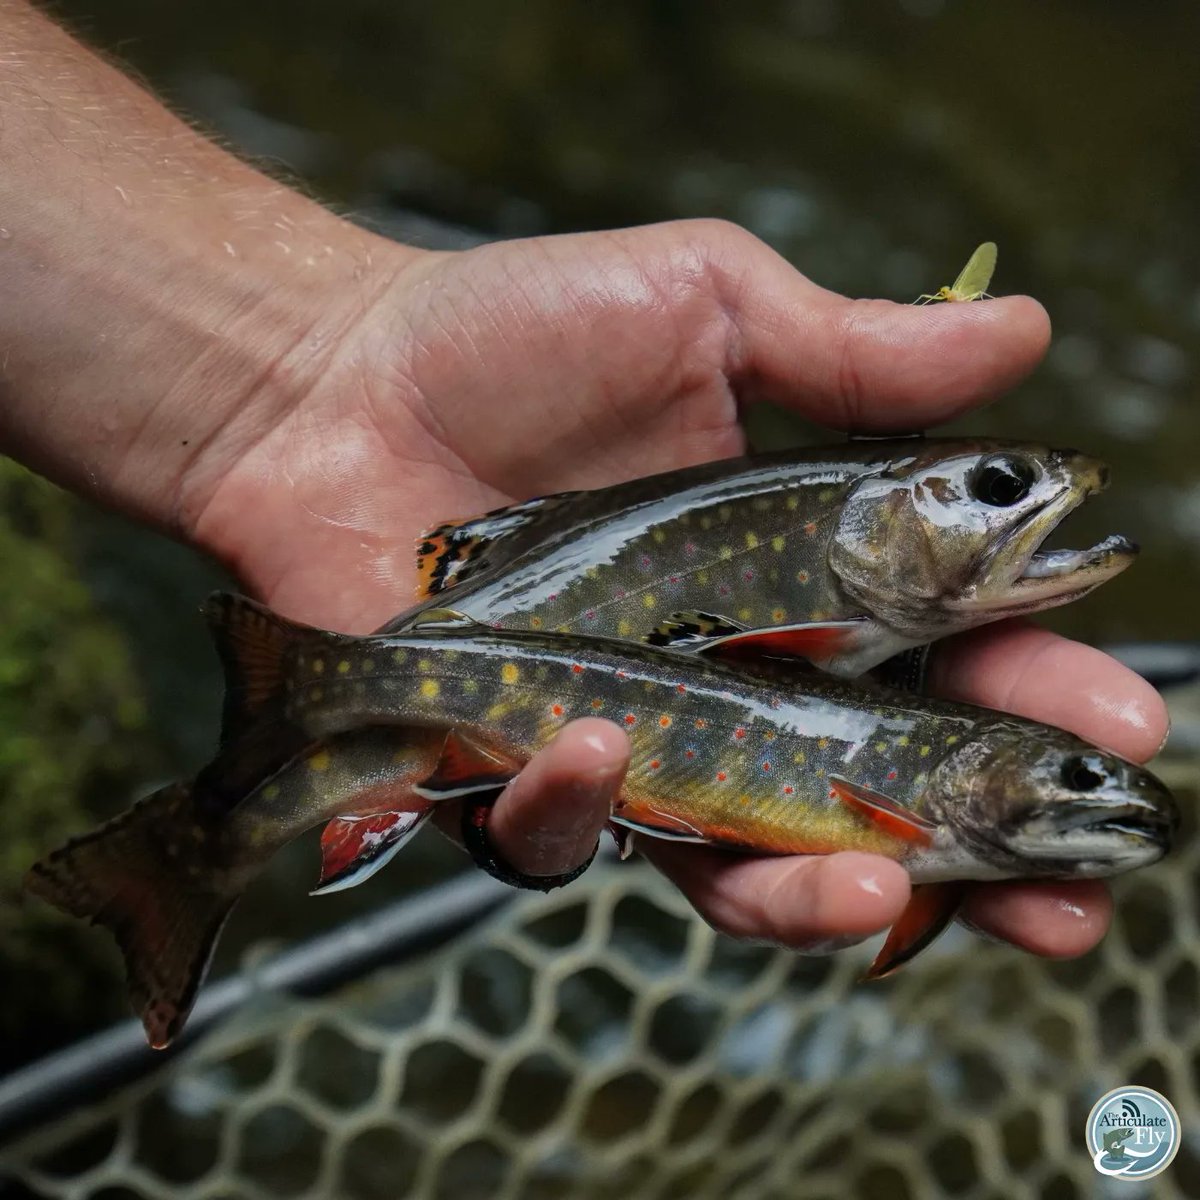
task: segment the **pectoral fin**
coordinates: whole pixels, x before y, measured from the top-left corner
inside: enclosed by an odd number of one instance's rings
[[[735,662],[764,657],[803,659],[819,666],[856,649],[860,639],[867,632],[870,623],[864,617],[851,620],[784,625],[731,632],[711,639],[694,647],[698,654]]]
[[[445,800],[501,788],[519,773],[522,764],[496,752],[458,731],[452,729],[447,735],[437,766],[431,775],[413,788],[415,793],[432,801]]]
[[[879,979],[891,973],[909,961],[934,941],[952,921],[960,906],[966,886],[957,882],[917,885],[913,887],[909,903],[891,929],[882,947],[865,975],[864,979]]]
[[[829,776],[829,785],[843,802],[875,824],[880,829],[892,836],[911,843],[927,846],[932,844],[937,826],[920,815],[909,810],[885,795],[837,776]]]

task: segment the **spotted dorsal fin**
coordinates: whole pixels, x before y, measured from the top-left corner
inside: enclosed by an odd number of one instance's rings
[[[643,641],[650,645],[678,648],[744,633],[746,627],[722,615],[696,611],[680,611],[672,614],[643,637]]]
[[[580,493],[564,492],[496,509],[482,515],[443,523],[423,534],[417,541],[417,567],[420,579],[419,594],[422,598],[433,596],[483,570],[509,560],[529,543],[529,539],[514,537],[518,532],[531,530],[544,523],[554,511]]]

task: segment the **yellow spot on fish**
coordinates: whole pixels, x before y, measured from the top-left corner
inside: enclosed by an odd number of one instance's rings
[[[948,747],[957,743],[959,739],[958,735],[949,735],[945,740],[945,743]]]
[[[709,574],[706,570],[697,571],[696,578],[698,585],[705,586],[709,583]]]
[[[780,608],[777,608],[772,611],[772,619],[774,623],[780,623],[786,618],[786,611]]]
[[[875,750],[879,753],[886,753],[888,748],[886,742],[882,741],[875,743]]]
[[[700,523],[701,528],[707,530],[712,528],[712,518],[708,516],[701,516]]]
[[[599,568],[592,566],[585,569],[585,577],[593,580],[599,577]]]
[[[617,629],[619,637],[629,637],[632,632],[632,624],[627,620],[622,619],[618,623]]]
[[[338,664],[337,669],[339,674],[348,674],[351,668],[351,663],[347,660],[341,660]]]
[[[418,672],[426,673],[432,670],[432,663],[427,659],[421,659],[418,663]]]
[[[787,510],[795,511],[799,506],[799,499],[795,494],[790,494],[785,501]]]
[[[271,783],[264,788],[263,794],[265,799],[270,800],[276,799],[280,793],[280,788],[278,784]]]
[[[757,534],[752,531],[747,531],[745,535],[745,539],[748,550],[751,550],[757,549],[760,543]]]
[[[365,657],[362,661],[361,668],[364,673],[372,673],[375,668],[375,663],[373,658],[369,657]]]
[[[932,749],[930,745],[922,745],[919,749],[919,753],[920,757],[928,757]]]
[[[329,768],[331,761],[331,756],[327,750],[319,750],[308,758],[307,763],[308,767],[313,771],[318,772],[324,772]]]
[[[827,619],[827,614],[821,610],[813,610],[810,614],[810,620],[814,622],[819,622]]]
[[[666,541],[666,532],[660,528],[657,528],[652,531],[652,538],[656,543],[661,544]]]
[[[497,720],[503,717],[510,711],[512,706],[508,703],[502,701],[492,706],[489,710],[487,715],[489,720]]]
[[[718,507],[718,515],[722,521],[728,521],[734,513],[731,505],[723,504]]]
[[[749,806],[751,802],[751,796],[748,794],[744,794],[739,797],[739,803],[743,806]]]
[[[506,662],[502,665],[501,672],[501,679],[504,684],[511,685],[516,683],[520,677],[520,671],[516,664],[511,662]]]
[[[648,593],[643,596],[643,605],[648,609],[653,609],[656,604],[656,598],[651,594]]]
[[[478,683],[476,680],[470,679],[463,682],[463,691],[467,694],[475,694],[478,690]]]
[[[752,617],[752,610],[749,608],[741,608],[738,614],[740,620],[744,622],[749,622]]]
[[[541,629],[543,624],[542,618],[533,615],[530,619],[530,627],[536,630]]]
[[[910,740],[908,735],[900,735],[896,740],[896,744],[901,747],[907,746]]]
[[[392,762],[398,764],[403,763],[407,760],[408,755],[406,750],[398,750],[392,756]]]
[[[802,751],[797,751],[794,756],[794,762],[798,765],[803,765],[806,761],[806,754]]]
[[[785,538],[778,535],[772,538],[771,545],[772,548],[775,552],[779,553],[783,551],[785,547]]]
[[[393,662],[397,665],[403,665],[407,662],[408,653],[405,649],[397,649],[392,654]]]
[[[834,498],[834,489],[823,489],[818,494],[817,498],[819,503],[826,503]]]
[[[317,658],[312,662],[312,670],[314,674],[319,675],[323,673],[325,668],[324,660]]]
[[[603,707],[604,701],[599,698],[594,698],[591,702],[591,706],[594,710],[598,710]]]
[[[826,749],[829,744],[829,740],[826,736],[821,738],[819,738],[817,743],[818,749]]]
[[[431,699],[435,698],[439,695],[440,689],[439,683],[435,680],[425,680],[421,683],[420,692],[423,698]]]
[[[722,561],[726,561],[732,558],[733,552],[732,548],[729,545],[719,547],[718,556]]]
[[[824,768],[816,768],[815,775],[819,778],[823,778],[826,773]]]
[[[319,686],[313,686],[309,691],[309,698],[312,703],[319,703],[323,698],[323,689]]]

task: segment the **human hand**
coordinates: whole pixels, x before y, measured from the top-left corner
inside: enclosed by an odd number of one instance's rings
[[[1049,327],[1042,308],[1028,298],[918,308],[881,301],[849,301],[813,285],[748,233],[718,222],[685,222],[631,230],[496,244],[460,254],[373,253],[393,274],[360,318],[324,353],[327,365],[244,444],[219,436],[181,482],[181,512],[193,514],[187,534],[230,564],[255,592],[289,616],[338,629],[369,631],[414,596],[413,538],[436,521],[556,490],[599,485],[742,452],[741,406],[768,398],[826,426],[872,432],[922,428],[982,402],[1020,379],[1044,353]],[[891,925],[908,899],[908,875],[892,861],[864,854],[772,860],[642,840],[637,846],[675,881],[705,918],[728,933],[801,947],[841,944]],[[1167,730],[1163,704],[1147,685],[1105,655],[1032,626],[1013,623],[950,639],[934,657],[933,685],[940,693],[1050,721],[1139,761],[1154,753]],[[627,737],[607,721],[578,721],[529,764],[492,811],[491,838],[514,867],[532,874],[558,874],[584,861],[603,827],[629,757]],[[1087,950],[1107,928],[1111,903],[1102,883],[988,885],[972,888],[963,919],[1038,954],[1069,955]]]

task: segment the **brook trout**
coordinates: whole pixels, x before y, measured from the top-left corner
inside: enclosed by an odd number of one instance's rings
[[[1178,819],[1173,798],[1151,774],[1057,729],[980,709],[813,675],[770,681],[697,657],[606,639],[491,630],[472,622],[365,637],[344,636],[295,625],[240,597],[217,597],[208,612],[229,673],[223,748],[193,783],[168,786],[104,826],[56,850],[31,869],[28,888],[64,910],[110,928],[124,952],[133,1000],[154,1046],[165,1046],[183,1025],[225,917],[241,892],[283,844],[334,814],[375,821],[384,805],[406,814],[409,833],[445,799],[493,797],[568,720],[588,714],[612,718],[630,734],[633,761],[612,814],[614,825],[646,835],[772,854],[819,854],[854,848],[884,854],[904,864],[920,887],[871,970],[881,975],[911,957],[953,918],[962,880],[1101,877],[1153,862],[1168,850]],[[360,855],[376,853],[367,837]]]
[[[746,658],[765,654],[801,657],[838,676],[857,676],[907,648],[1005,617],[1039,611],[1079,598],[1129,566],[1138,548],[1118,535],[1083,551],[1041,549],[1062,519],[1108,483],[1107,467],[1075,451],[988,439],[918,439],[854,442],[715,462],[597,490],[550,496],[437,528],[419,540],[418,557],[427,609],[447,604],[492,627],[618,637],[676,646],[701,643],[707,655]],[[402,614],[380,632],[395,632],[410,622],[419,608]]]

